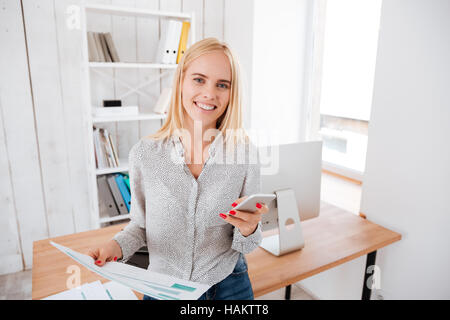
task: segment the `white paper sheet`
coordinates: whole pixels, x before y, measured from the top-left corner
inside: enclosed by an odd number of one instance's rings
[[[81,287],[77,287],[72,289],[61,292],[41,299],[42,300],[86,300],[86,298],[82,292]]]
[[[94,282],[84,284],[75,288],[64,291],[47,297],[41,300],[111,300],[108,295],[105,289],[99,280]]]
[[[108,294],[112,300],[138,300],[138,299],[134,292],[128,287],[114,281],[108,281],[110,282],[103,283],[103,285]]]
[[[98,279],[97,281],[81,285],[81,290],[84,294],[87,300],[111,300],[104,287],[101,282]]]
[[[185,280],[147,270],[118,262],[107,262],[103,267],[96,266],[93,258],[51,241],[50,243],[58,249],[76,261],[92,271],[107,279],[114,281],[142,293],[161,300],[197,300],[209,287],[209,285]]]

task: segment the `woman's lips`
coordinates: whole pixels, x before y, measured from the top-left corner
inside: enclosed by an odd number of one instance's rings
[[[199,109],[202,111],[206,112],[210,112],[215,110],[216,108],[217,110],[217,106],[215,106],[215,104],[213,109],[209,110],[201,108],[197,103],[197,101],[194,101],[194,103],[197,107]],[[204,104],[204,105],[208,106],[214,106],[212,105],[208,104]],[[202,102],[201,104],[203,104]]]

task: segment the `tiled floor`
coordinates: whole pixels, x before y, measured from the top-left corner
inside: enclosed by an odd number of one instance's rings
[[[354,213],[359,214],[361,192],[361,185],[356,184],[329,174],[322,174],[321,200],[324,201]],[[27,300],[31,299],[32,281],[32,273],[30,269],[26,271],[4,275],[0,275],[0,300],[10,299]],[[302,287],[300,282],[293,285],[291,291],[291,299],[296,300],[307,300],[316,299],[311,293],[307,293]],[[281,300],[284,299],[285,289],[281,289],[262,296],[255,299]]]

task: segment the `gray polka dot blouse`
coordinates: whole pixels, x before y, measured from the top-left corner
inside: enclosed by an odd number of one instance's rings
[[[142,137],[132,148],[129,154],[129,169],[131,196],[130,223],[113,238],[120,245],[123,255],[122,261],[127,261],[140,247],[147,245],[149,253],[149,270],[166,274],[187,280],[213,285],[227,277],[233,270],[241,253],[246,254],[257,248],[261,241],[261,221],[253,234],[245,237],[233,226],[220,217],[218,213],[226,213],[232,209],[231,204],[238,198],[260,192],[260,163],[256,147],[251,143],[232,148],[231,155],[220,134],[213,141],[208,149],[209,155],[198,178],[194,177],[185,162],[183,147],[179,138],[175,136],[165,140],[154,140]]]

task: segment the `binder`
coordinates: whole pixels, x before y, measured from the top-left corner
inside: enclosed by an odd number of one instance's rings
[[[106,216],[104,215],[112,216],[110,217],[119,215],[119,211],[114,200],[110,189],[106,180],[106,176],[98,176],[97,179],[98,190],[99,200],[99,206],[100,216]]]
[[[130,192],[129,192],[125,183],[123,179],[123,176],[119,174],[116,174],[115,176],[115,180],[116,182],[123,199],[129,213],[130,211],[130,207],[131,201]]]
[[[128,214],[127,206],[125,204],[122,196],[117,184],[114,176],[110,175],[109,177],[108,175],[107,181],[114,199],[117,206],[120,214]]]
[[[176,64],[176,61],[179,45],[181,34],[182,22],[174,20],[169,20],[169,25],[167,35],[168,33],[168,37],[166,51],[164,52],[163,63],[168,64]]]
[[[181,36],[180,39],[177,57],[176,63],[178,64],[180,61],[183,55],[186,50],[187,43],[190,26],[190,24],[188,21],[184,21],[182,24]]]
[[[167,32],[168,30],[167,25],[168,27],[168,21],[164,20],[163,23],[162,31],[161,36],[156,53],[155,61],[156,63],[160,63],[162,64],[165,59],[164,57],[166,53],[166,49],[168,51],[167,45],[168,46],[167,40],[168,42],[168,36]]]
[[[128,177],[124,177],[124,180],[127,186],[129,191],[131,191],[130,186],[129,178]]]

